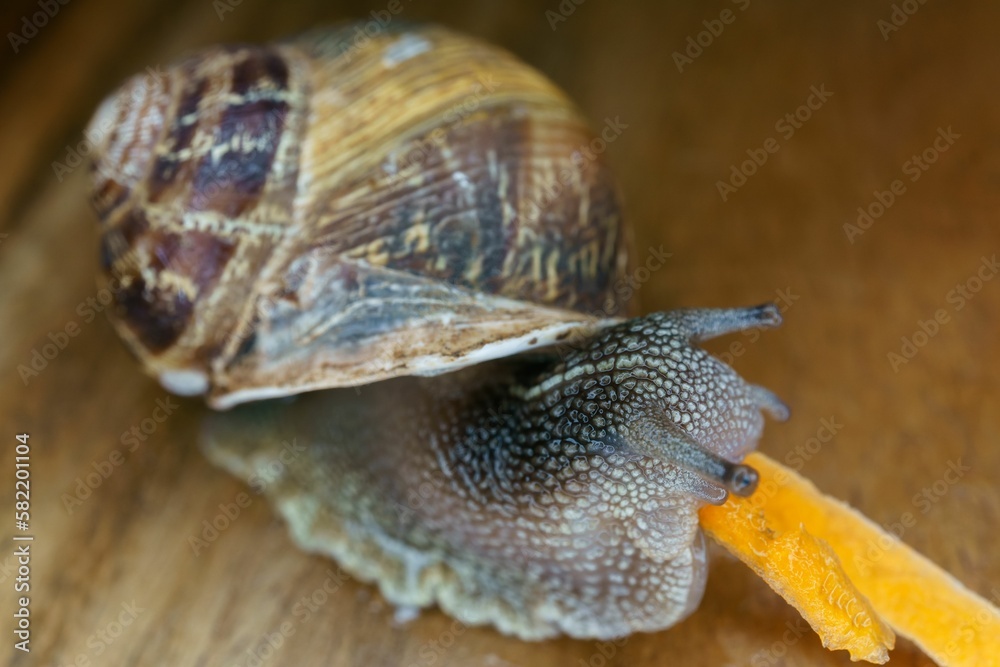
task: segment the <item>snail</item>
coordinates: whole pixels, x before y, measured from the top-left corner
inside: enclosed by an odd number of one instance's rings
[[[696,513],[700,505],[754,492],[756,472],[740,460],[757,445],[765,413],[784,420],[788,409],[771,391],[748,383],[697,344],[716,335],[781,323],[777,308],[687,309],[624,320],[615,289],[627,271],[628,236],[614,182],[599,152],[585,150],[595,137],[571,102],[543,76],[500,49],[434,26],[394,26],[359,43],[351,26],[315,31],[280,43],[212,48],[167,68],[161,77],[134,77],[100,106],[93,120],[93,203],[101,221],[101,261],[115,286],[114,326],[148,372],[172,392],[204,396],[215,409],[203,427],[207,456],[271,497],[299,547],[331,556],[354,577],[377,584],[386,598],[402,608],[436,605],[466,624],[487,624],[527,640],[563,635],[603,639],[670,627],[695,610],[704,591],[707,556]]]

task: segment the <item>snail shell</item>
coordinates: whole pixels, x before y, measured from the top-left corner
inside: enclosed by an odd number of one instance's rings
[[[487,623],[526,639],[555,636],[608,638],[669,627],[694,610],[702,595],[707,565],[696,509],[754,489],[756,473],[739,462],[761,436],[763,410],[783,419],[788,410],[771,392],[748,383],[696,345],[700,340],[751,327],[776,326],[781,319],[773,306],[726,310],[685,310],[620,321],[612,287],[625,271],[626,233],[608,168],[582,151],[592,137],[572,105],[544,78],[503,51],[431,26],[390,30],[355,48],[351,26],[273,45],[216,48],[181,62],[156,81],[133,79],[99,109],[93,125],[114,128],[95,151],[95,205],[101,218],[103,267],[117,280],[115,326],[148,370],[174,392],[207,394],[214,407],[326,388],[290,399],[258,402],[211,416],[202,437],[208,456],[272,498],[300,547],[332,556],[356,577],[376,583],[391,602],[413,606],[437,605],[467,624]],[[560,356],[550,345],[571,334],[581,334]]]
[[[115,326],[146,369],[170,390],[184,394],[207,393],[214,407],[319,388],[360,384],[403,374],[436,373],[548,343],[618,312],[610,286],[624,273],[626,258],[618,199],[604,162],[583,151],[593,137],[574,107],[549,81],[502,50],[433,26],[387,31],[356,47],[350,29],[315,32],[285,43],[211,49],[168,68],[160,78],[134,77],[102,105],[92,122],[91,135],[104,138],[94,150],[94,204],[101,220],[103,265],[117,280]]]

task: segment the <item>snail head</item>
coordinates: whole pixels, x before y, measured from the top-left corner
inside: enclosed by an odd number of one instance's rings
[[[669,488],[717,505],[725,501],[728,493],[749,497],[757,487],[758,472],[739,461],[754,448],[763,428],[762,409],[780,421],[788,418],[788,407],[768,389],[747,383],[730,367],[698,346],[699,342],[734,331],[778,326],[782,318],[773,303],[756,307],[735,309],[692,309],[653,314],[628,321],[607,330],[567,356],[557,369],[539,380],[526,397],[542,402],[546,411],[571,423],[574,439],[604,443],[609,451],[656,460]]]

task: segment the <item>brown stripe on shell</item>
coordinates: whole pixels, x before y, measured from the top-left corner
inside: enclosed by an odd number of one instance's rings
[[[184,162],[178,154],[190,146],[198,128],[199,123],[198,110],[199,105],[210,85],[210,80],[204,76],[193,81],[187,86],[177,106],[172,127],[164,142],[166,151],[158,155],[148,179],[149,197],[152,202],[160,201],[171,186],[175,184],[180,173]]]
[[[170,290],[156,286],[149,286],[140,276],[132,276],[115,294],[117,304],[116,313],[148,351],[154,354],[160,353],[174,344],[189,324],[194,305],[183,291]]]
[[[196,301],[198,297],[213,286],[231,258],[235,249],[235,243],[211,234],[187,229],[183,234],[161,233],[153,242],[154,253],[149,265],[158,273],[168,271],[176,276],[189,279],[195,289],[190,296],[192,301]]]
[[[196,211],[216,211],[228,217],[238,217],[253,208],[258,202],[271,174],[276,153],[286,127],[290,110],[286,95],[289,83],[289,68],[282,55],[266,46],[234,49],[227,103],[218,109],[213,117],[212,149],[200,156],[191,179],[190,208]]]
[[[97,214],[102,220],[106,220],[114,211],[126,201],[130,194],[130,190],[114,180],[108,179],[98,183],[94,189],[91,196],[91,202]]]
[[[123,286],[114,293],[117,306],[116,311],[138,340],[151,352],[155,354],[174,344],[185,330],[197,304],[216,284],[235,251],[235,243],[211,234],[191,230],[178,234],[150,229],[148,221],[140,211],[134,210],[122,218],[120,224],[102,236],[102,261],[107,271],[120,277]],[[137,262],[146,269],[139,275]]]
[[[579,276],[574,285],[579,303],[584,304],[588,311],[599,316],[612,316],[624,314],[628,305],[622,297],[620,275],[624,267],[624,253],[626,243],[622,207],[617,188],[610,171],[604,163],[593,166],[593,179],[588,189],[587,226],[583,228],[579,244],[560,257],[559,269],[560,275],[574,275]]]
[[[287,89],[289,72],[283,57],[275,51],[267,48],[254,48],[247,51],[245,58],[234,66],[232,84],[233,93],[242,96],[253,90],[263,88]]]
[[[136,207],[125,212],[116,225],[110,226],[101,236],[101,263],[106,272],[119,274],[126,273],[127,260],[136,247],[137,240],[149,230],[149,222],[142,210]]]
[[[255,205],[267,182],[278,145],[285,128],[285,121],[289,108],[287,103],[279,100],[260,99],[254,101],[229,107],[221,115],[213,144],[220,150],[210,152],[202,157],[193,180],[190,203],[193,210],[213,210],[231,217],[237,217]]]
[[[457,133],[465,132],[467,136],[455,135],[455,143],[461,151],[467,151],[474,156],[479,155],[484,162],[485,174],[489,177],[494,170],[496,174],[477,190],[476,203],[477,216],[483,228],[484,239],[482,254],[478,257],[480,277],[478,281],[487,292],[504,293],[503,267],[517,237],[518,220],[516,203],[520,196],[520,173],[523,168],[519,153],[522,147],[531,142],[531,124],[527,118],[501,113],[488,113],[482,121],[468,126],[464,124],[455,128]],[[491,149],[495,151],[495,165],[488,164]],[[505,211],[505,207],[514,209]]]
[[[127,248],[122,247],[120,235],[116,231],[112,230],[101,235],[99,251],[100,264],[105,273],[112,273],[117,262],[127,252]]]
[[[165,138],[148,182],[150,202],[161,202],[184,193],[192,210],[214,210],[228,216],[238,216],[253,206],[264,188],[281,134],[285,126],[288,106],[283,96],[289,85],[289,69],[280,53],[265,47],[231,47],[225,58],[215,61],[202,57],[189,58],[180,68],[179,80],[188,82],[174,111],[171,129]],[[191,150],[199,132],[209,135],[198,142],[198,146],[210,146],[210,150]]]

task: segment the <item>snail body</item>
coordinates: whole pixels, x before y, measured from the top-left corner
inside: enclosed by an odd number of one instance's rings
[[[701,503],[723,503],[727,492],[750,493],[756,473],[736,462],[754,447],[763,426],[762,407],[781,419],[786,409],[770,392],[747,383],[692,342],[730,331],[777,324],[777,312],[772,306],[750,309],[675,311],[631,320],[605,330],[566,356],[566,360],[500,360],[432,378],[397,378],[366,387],[315,392],[290,401],[264,401],[214,415],[206,425],[205,446],[210,459],[256,485],[275,501],[300,547],[332,556],[357,578],[377,582],[385,596],[395,604],[421,608],[434,603],[466,624],[488,624],[528,640],[559,635],[604,639],[669,627],[693,612],[702,596],[708,566],[696,512]]]
[[[706,565],[697,507],[753,492],[757,474],[739,462],[761,436],[763,410],[783,419],[788,410],[771,392],[748,383],[696,345],[710,336],[780,323],[774,306],[724,310],[681,310],[622,321],[614,287],[625,274],[627,236],[612,178],[599,157],[583,156],[592,134],[568,100],[550,82],[503,51],[432,26],[389,30],[359,47],[349,47],[350,26],[267,46],[220,47],[179,62],[158,81],[132,80],[100,107],[93,123],[117,127],[94,151],[94,204],[101,219],[103,267],[116,279],[115,327],[149,373],[174,392],[204,395],[215,408],[235,408],[208,418],[203,441],[209,458],[247,480],[260,479],[301,547],[331,556],[400,606],[437,605],[466,624],[486,623],[529,640],[557,635],[607,638],[668,627],[691,613],[702,596]],[[291,440],[299,445],[290,461],[280,447]]]

